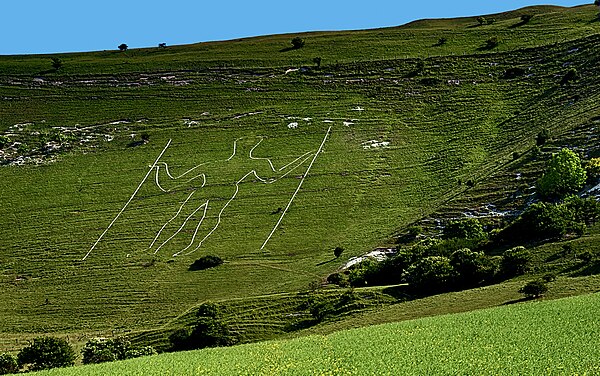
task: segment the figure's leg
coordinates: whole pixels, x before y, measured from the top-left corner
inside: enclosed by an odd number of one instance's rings
[[[199,222],[198,226],[196,227],[196,231],[200,226],[206,214],[206,210],[208,206],[208,201],[205,202],[205,203],[201,205],[197,208],[186,218],[178,229],[156,249],[154,253],[155,254],[164,246],[176,236],[181,232],[186,225],[189,220],[199,211],[203,208],[204,208],[204,213],[202,218]]]
[[[147,249],[148,250],[152,249],[166,227],[179,216],[183,208],[190,199],[195,192],[194,190],[186,199],[181,205],[178,210],[173,217],[172,217],[166,222],[164,224],[158,232],[157,234]]]

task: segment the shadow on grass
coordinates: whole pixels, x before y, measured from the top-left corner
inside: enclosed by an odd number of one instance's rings
[[[317,266],[321,266],[332,262],[338,259],[334,257],[335,258],[329,259],[331,260],[321,262],[315,265]]]
[[[537,298],[529,297],[523,297],[523,298],[511,300],[506,302],[502,304],[504,306],[511,305],[524,302],[535,300]]]

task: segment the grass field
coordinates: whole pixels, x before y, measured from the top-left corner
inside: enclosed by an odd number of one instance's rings
[[[346,259],[389,244],[400,229],[434,212],[468,191],[467,179],[483,185],[493,174],[509,167],[514,152],[524,153],[533,147],[536,135],[543,127],[561,135],[591,124],[599,114],[600,83],[596,77],[597,11],[593,6],[570,8],[539,7],[495,16],[498,22],[477,28],[475,18],[418,22],[402,27],[367,31],[305,34],[306,48],[282,53],[292,36],[273,36],[169,48],[63,55],[64,69],[51,73],[49,56],[0,56],[0,132],[17,142],[1,154],[12,153],[0,175],[0,338],[28,338],[34,333],[117,333],[163,328],[192,307],[206,300],[227,300],[303,290],[342,265]],[[156,165],[165,178],[164,162],[175,177],[195,167],[208,178],[204,188],[198,179],[165,193],[155,184]],[[215,254],[226,260],[221,267],[196,273],[186,270],[197,257]],[[306,154],[297,169],[272,184],[266,184],[248,173],[278,178],[279,170]],[[324,58],[322,68],[286,73],[287,69],[308,66],[315,55]],[[575,83],[560,86],[561,77],[575,67],[581,78]],[[502,42],[495,50],[481,50],[481,46],[494,35]],[[517,66],[526,73],[515,79],[504,78],[505,71]],[[530,23],[516,27],[522,13],[536,14]],[[333,259],[333,249],[339,245],[346,249],[342,260]],[[200,248],[188,255],[172,258],[175,253],[194,250],[205,237]],[[49,139],[58,144],[63,151],[49,152]],[[130,145],[147,132],[150,142]],[[445,46],[433,46],[441,36],[449,39]],[[2,346],[12,350],[23,343],[18,341]],[[88,257],[81,261],[105,231]]]
[[[600,328],[596,318],[600,303],[600,295],[595,294],[547,302],[525,303],[466,313],[442,316],[344,331],[325,336],[312,336],[286,341],[276,341],[225,348],[166,354],[127,361],[44,372],[39,375],[72,375],[85,373],[91,375],[117,374],[125,375],[282,375],[330,374],[339,375],[363,374],[392,375],[454,374],[535,375],[562,375],[569,374],[592,375],[600,372],[597,360],[600,355]]]

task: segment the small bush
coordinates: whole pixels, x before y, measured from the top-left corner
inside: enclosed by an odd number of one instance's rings
[[[489,261],[487,256],[481,252],[474,252],[467,248],[454,251],[450,257],[450,263],[456,272],[457,282],[463,286],[474,286],[485,280],[490,280],[494,277],[495,268],[493,264]]]
[[[483,239],[487,236],[481,224],[478,219],[472,218],[468,218],[466,219],[457,221],[453,221],[446,225],[446,226],[443,230],[442,238],[447,239],[452,239],[456,238],[463,239]]]
[[[519,246],[505,251],[503,255],[500,262],[500,268],[499,272],[503,278],[509,278],[518,275],[522,275],[527,271],[531,258],[530,254],[523,246]]]
[[[291,43],[293,47],[293,49],[299,49],[305,46],[305,42],[302,38],[298,37],[294,37],[291,41]]]
[[[442,37],[438,39],[437,46],[442,46],[446,44],[448,40],[446,39],[448,38]]]
[[[485,25],[487,22],[486,18],[482,16],[476,18],[477,21],[480,26]]]
[[[536,145],[538,146],[542,146],[550,139],[551,135],[549,130],[548,129],[544,129],[540,131],[536,137]]]
[[[569,149],[564,148],[558,153],[553,155],[542,177],[538,180],[537,189],[539,194],[545,198],[560,198],[570,193],[574,193],[583,187],[587,179],[586,171],[582,166],[581,161],[577,154]]]
[[[588,182],[593,184],[594,183],[600,178],[600,158],[592,158],[585,164],[585,168],[588,179]],[[0,148],[2,147],[2,143],[0,138]]]
[[[414,238],[418,237],[423,231],[423,229],[421,226],[415,225],[410,227],[409,226],[408,231],[409,235]]]
[[[7,145],[11,143],[11,139],[8,136],[0,135],[0,149],[2,149]]]
[[[156,352],[150,346],[138,349],[132,347],[131,343],[127,338],[121,337],[108,339],[104,338],[95,338],[88,341],[82,349],[83,363],[86,364],[93,364],[133,358],[145,355],[150,355]]]
[[[30,345],[23,348],[19,353],[17,358],[19,366],[29,365],[29,369],[34,371],[62,367],[73,366],[76,357],[73,349],[66,340],[61,338],[49,337],[39,337],[34,339]]]
[[[63,64],[62,60],[60,58],[56,57],[52,57],[51,60],[51,64],[53,68],[57,71],[61,68],[62,68]]]
[[[546,273],[546,274],[542,276],[542,280],[547,283],[555,281],[557,278],[557,274],[555,273]]]
[[[219,265],[223,264],[223,260],[220,257],[211,255],[201,257],[202,258],[198,259],[192,264],[191,264],[188,270],[193,271],[203,270],[219,266]]]
[[[523,68],[517,67],[512,67],[514,68],[510,68],[505,71],[503,77],[506,79],[512,79],[523,76],[525,74],[525,70]]]
[[[317,66],[315,67],[319,68],[321,67],[322,59],[321,57],[315,57],[314,59],[313,57],[313,63]]]
[[[430,256],[422,259],[411,265],[406,271],[406,280],[413,289],[422,293],[435,293],[451,289],[450,283],[454,278],[455,272],[448,258],[441,256]]]
[[[209,347],[224,346],[229,346],[237,343],[238,339],[230,330],[229,326],[223,317],[221,310],[218,305],[209,302],[201,305],[196,314],[196,319],[193,327],[182,328],[172,333],[169,338],[173,351],[198,349]]]
[[[335,284],[342,287],[345,287],[349,285],[348,276],[344,273],[333,273],[327,277],[327,282],[331,284]]]
[[[16,360],[12,355],[8,354],[0,354],[0,375],[10,374],[17,373],[19,368]]]
[[[519,293],[523,294],[528,298],[537,298],[541,296],[547,292],[548,288],[546,284],[543,280],[535,280],[529,282],[520,289],[519,288]]]
[[[484,48],[487,49],[491,49],[495,48],[499,45],[499,41],[497,37],[492,37],[487,40],[485,45]]]
[[[337,258],[339,258],[342,254],[344,252],[344,248],[339,246],[334,249],[334,256]]]
[[[579,76],[577,70],[573,68],[573,69],[568,70],[563,77],[560,84],[565,85],[571,82],[577,81],[579,78]]]
[[[534,16],[530,14],[525,14],[520,17],[522,25],[523,24],[525,24],[531,21],[531,20]]]

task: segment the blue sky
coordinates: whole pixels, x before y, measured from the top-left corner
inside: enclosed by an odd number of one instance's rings
[[[548,4],[570,6],[593,2],[581,0],[506,0],[500,1],[482,0],[460,1],[425,0],[381,0],[359,1],[317,0],[281,1],[177,0],[164,1],[112,0],[3,0],[0,9],[2,16],[0,23],[0,55],[17,54],[45,53],[115,49],[121,43],[127,43],[130,48],[154,46],[162,42],[172,45],[215,40],[223,40],[249,36],[319,30],[345,30],[371,28],[400,25],[417,19],[466,16],[498,12],[536,4]]]

